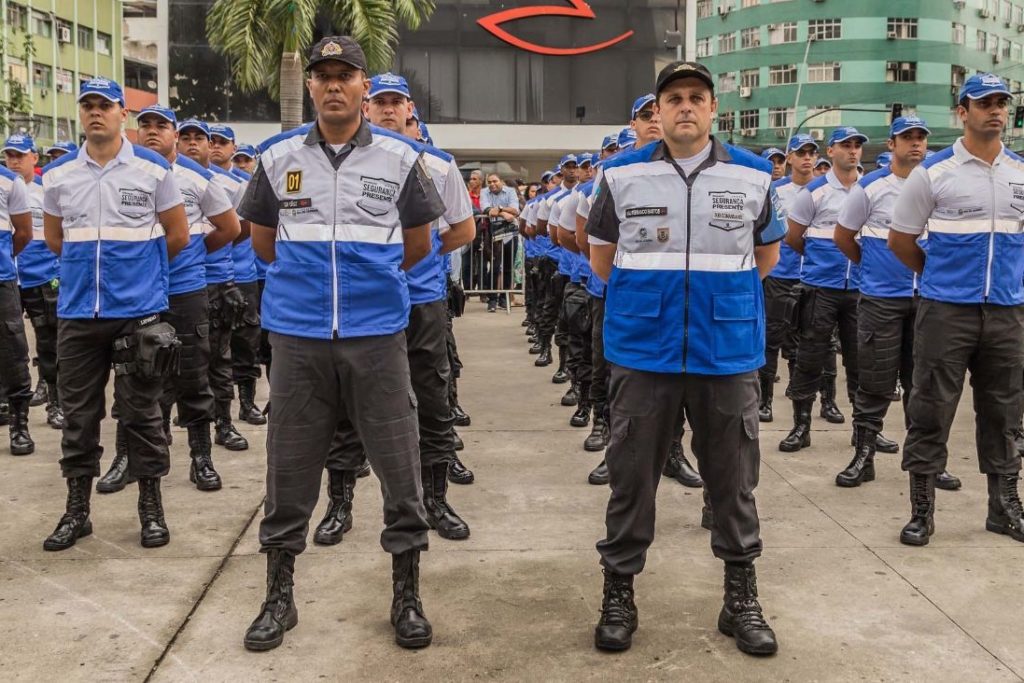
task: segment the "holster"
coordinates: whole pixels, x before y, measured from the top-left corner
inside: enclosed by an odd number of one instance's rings
[[[449,281],[448,284],[448,307],[453,317],[460,317],[464,314],[467,298],[462,283]]]
[[[229,283],[222,291],[219,297],[213,298],[210,303],[210,321],[212,328],[237,329],[245,324],[246,303],[244,295],[235,285]]]
[[[54,286],[48,283],[38,288],[41,294],[43,301],[43,310],[41,314],[30,318],[30,321],[34,328],[47,327],[56,327],[58,323],[57,311],[58,289]]]
[[[587,332],[591,329],[591,312],[588,297],[583,289],[577,289],[566,298],[564,303],[566,316],[566,321],[569,328],[573,333],[580,334]]]
[[[181,343],[176,336],[175,330],[168,322],[160,322],[158,316],[151,316],[140,321],[139,325],[133,333],[116,339],[113,346],[114,352],[114,370],[116,375],[127,375],[134,374],[147,379],[153,379],[177,375],[180,371]]]

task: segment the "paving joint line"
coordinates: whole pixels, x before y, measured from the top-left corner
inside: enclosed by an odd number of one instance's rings
[[[245,535],[252,525],[258,513],[263,507],[265,500],[265,495],[255,508],[225,554],[193,605],[156,660],[142,683],[149,683],[153,678],[177,641],[217,580],[223,572],[229,560]]]
[[[853,539],[936,609],[945,618],[980,648],[1019,680],[1024,682],[1024,677],[986,646],[976,637],[942,608],[927,594],[905,576],[895,567],[879,555],[876,551],[838,520],[831,515],[814,500],[791,483],[789,479],[777,470],[766,460],[762,459],[762,462],[794,491]]]

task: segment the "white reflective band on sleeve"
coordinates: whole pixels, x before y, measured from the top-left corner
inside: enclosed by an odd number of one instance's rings
[[[314,242],[331,242],[332,240],[344,242],[361,242],[375,244],[390,245],[403,243],[403,232],[399,226],[392,228],[351,224],[338,224],[333,226],[324,224],[282,224],[277,231],[277,241]]]
[[[880,226],[864,225],[860,232],[861,237],[884,239],[887,240],[889,233],[889,228]]]
[[[633,270],[686,270],[686,261],[687,257],[685,253],[631,253],[618,251],[615,256],[614,265],[619,268]],[[690,271],[721,272],[741,272],[754,268],[753,255],[719,254],[690,254],[689,259]]]
[[[64,242],[87,242],[100,240],[106,241],[143,242],[164,236],[165,232],[161,224],[157,224],[150,229],[122,227],[77,227],[64,229]]]
[[[834,235],[834,226],[828,228],[808,227],[805,233],[805,237],[823,239],[833,239]]]
[[[7,220],[0,220],[0,232],[12,232],[11,226]]]
[[[213,226],[211,224],[200,221],[189,226],[189,235],[203,235],[208,234],[214,230]]]
[[[933,218],[928,221],[928,230],[935,233],[956,234],[974,234],[994,232],[1001,233],[1018,233],[1022,232],[1021,222],[1014,219],[997,219],[993,220],[989,218],[974,220],[952,220]]]

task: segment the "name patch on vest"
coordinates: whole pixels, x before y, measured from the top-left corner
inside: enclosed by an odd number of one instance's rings
[[[1013,203],[1010,206],[1020,213],[1024,213],[1024,184],[1020,183],[1009,183],[1012,194]]]
[[[142,190],[127,188],[119,188],[119,212],[130,217],[141,217],[149,211],[150,207],[150,194]]]
[[[667,207],[637,207],[635,208],[626,209],[625,214],[626,218],[632,218],[652,216],[663,216],[667,215]]]
[[[746,194],[741,192],[719,191],[708,193],[712,203],[712,218],[710,225],[717,228],[728,231],[739,229],[744,226]]]
[[[399,189],[398,184],[381,178],[376,178],[361,176],[362,190],[361,198],[355,204],[371,215],[377,217],[387,214],[394,203]]]
[[[312,208],[312,202],[311,198],[303,198],[299,199],[279,200],[279,210],[292,210]]]

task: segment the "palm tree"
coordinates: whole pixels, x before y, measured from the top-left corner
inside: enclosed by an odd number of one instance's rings
[[[281,103],[282,131],[299,126],[302,118],[304,53],[313,42],[315,28],[322,19],[340,34],[352,35],[364,49],[370,71],[381,71],[391,67],[398,38],[398,23],[414,30],[434,12],[434,0],[216,0],[207,18],[207,35],[211,45],[230,60],[232,77],[240,89],[249,93],[266,90]]]

